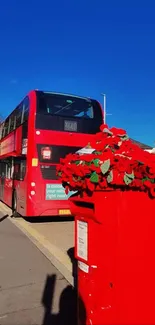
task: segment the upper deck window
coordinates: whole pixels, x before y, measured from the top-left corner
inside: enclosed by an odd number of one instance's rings
[[[37,113],[42,114],[47,114],[56,116],[71,117],[84,118],[89,119],[93,119],[94,117],[94,109],[92,101],[90,99],[72,96],[68,95],[58,94],[44,93],[40,92],[38,98],[38,102]]]

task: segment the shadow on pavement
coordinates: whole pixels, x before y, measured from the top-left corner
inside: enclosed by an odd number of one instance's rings
[[[0,217],[0,222],[4,221],[9,215],[8,214],[4,215],[1,219]]]
[[[74,287],[77,291],[78,286],[77,279],[78,279],[77,276],[77,259],[75,259],[74,254],[74,247],[73,247],[69,249],[68,249],[67,253],[70,258],[72,265],[72,274],[74,281]]]
[[[75,275],[75,277],[74,281],[76,285],[74,288],[70,285],[69,285],[62,291],[59,302],[59,310],[58,314],[52,314],[52,309],[54,301],[55,288],[56,282],[56,275],[47,276],[47,278],[44,290],[42,299],[42,303],[45,309],[44,318],[42,324],[43,325],[78,325],[78,318],[77,307],[79,304],[80,312],[80,319],[82,319],[82,325],[86,325],[86,310],[83,301],[78,297],[77,292],[77,271],[75,271],[76,265],[74,257],[74,248],[70,248],[72,249],[69,249],[68,254],[73,262],[73,275]]]
[[[43,305],[45,309],[44,318],[42,324],[43,325],[76,325],[77,323],[77,303],[76,291],[72,286],[68,285],[62,292],[60,297],[59,306],[59,313],[57,314],[52,314],[52,310],[54,294],[55,290],[56,279],[56,275],[52,275],[47,277],[46,283],[43,295],[42,302]]]

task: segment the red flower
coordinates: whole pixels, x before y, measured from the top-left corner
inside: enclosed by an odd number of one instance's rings
[[[149,188],[149,190],[152,186],[152,184],[149,180],[145,180],[143,183],[145,187]]]
[[[67,186],[66,185],[65,190],[66,195],[68,195],[69,191],[69,186]]]
[[[147,177],[151,179],[154,179],[155,178],[155,174],[151,172],[154,170],[150,168],[146,168],[145,174],[146,176]]]
[[[107,188],[108,187],[107,180],[105,178],[101,181],[100,181],[99,185],[101,189]]]
[[[117,162],[116,160],[115,168],[120,172],[126,172],[130,174],[131,172],[132,174],[132,168],[129,164],[129,162],[128,158],[124,157],[117,157]]]
[[[99,174],[100,172],[101,174],[101,170],[100,167],[97,167],[93,164],[92,163],[89,170],[89,174],[91,171],[94,171]]]
[[[107,125],[106,124],[102,124],[100,127],[100,130],[103,132],[104,129],[109,129]]]
[[[132,187],[140,188],[141,190],[141,188],[143,185],[143,184],[142,180],[138,179],[134,179],[132,183],[131,184]]]
[[[92,193],[94,191],[95,187],[95,185],[89,180],[91,179],[86,179],[86,185],[89,191],[90,190]]]
[[[154,183],[150,189],[150,194],[154,199],[155,195],[155,185]]]
[[[149,168],[149,172],[151,175],[155,175],[155,166],[153,166]]]
[[[106,143],[105,143],[102,141],[93,141],[95,142],[91,142],[91,144],[92,148],[93,148],[97,151],[103,151],[105,147]]]
[[[124,183],[123,179],[124,177],[124,173],[120,173],[118,170],[114,169],[113,172],[113,179],[110,184],[112,184],[118,186],[120,185],[121,187]]]
[[[96,189],[104,189],[106,188],[115,189],[116,185],[120,190],[123,186],[125,190],[127,187],[143,191],[150,191],[151,196],[155,198],[155,155],[146,152],[139,147],[130,140],[128,139],[121,140],[121,136],[126,134],[125,130],[113,128],[109,129],[108,126],[103,124],[101,127],[101,131],[94,136],[91,142],[91,147],[98,151],[91,154],[85,154],[81,155],[75,154],[69,154],[64,159],[60,159],[60,163],[57,167],[57,174],[61,181],[66,184],[66,190],[70,189],[75,190],[84,191],[88,190],[92,192]],[[98,181],[95,185],[91,180],[92,173],[97,174]],[[124,179],[125,174],[132,181],[127,185],[128,181]],[[106,129],[104,133],[104,129]]]
[[[101,141],[103,138],[103,133],[101,132],[97,133],[95,135],[95,141]]]
[[[115,135],[120,135],[121,136],[126,135],[126,131],[122,129],[118,129],[118,128],[113,127],[109,130],[113,133],[113,135],[117,136]]]

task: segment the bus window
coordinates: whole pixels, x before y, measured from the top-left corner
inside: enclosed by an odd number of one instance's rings
[[[24,160],[22,160],[20,166],[20,179],[23,180],[24,180],[26,173],[26,159]]]
[[[93,119],[94,117],[94,109],[92,101],[90,99],[71,96],[56,94],[48,94],[44,93],[39,95],[39,99],[40,101],[38,105],[38,113],[43,114],[47,114],[57,116],[72,117],[70,118],[79,117],[89,119]]]
[[[4,129],[3,137],[7,136],[9,132],[9,118],[8,118],[5,120]]]
[[[5,134],[5,126],[3,124],[2,134],[2,138],[4,138]]]
[[[23,122],[27,121],[29,112],[29,99],[30,98],[26,97],[23,102]]]
[[[6,163],[6,175],[5,175],[7,179],[11,179],[11,171],[12,169],[11,162],[7,162],[9,163]]]
[[[14,168],[14,172],[13,177],[15,180],[19,180],[20,178],[20,163],[19,162],[15,162]]]
[[[6,171],[6,163],[4,162],[0,162],[0,177],[5,177]]]
[[[21,104],[16,108],[15,113],[15,123],[16,127],[15,125],[16,128],[21,125],[22,119],[22,115],[23,105]]]
[[[12,132],[14,130],[15,126],[15,115],[13,112],[10,117],[10,130],[8,131]]]
[[[17,180],[23,181],[25,177],[26,171],[26,159],[22,159],[21,161],[16,161],[14,167],[14,179]]]
[[[0,126],[0,140],[2,137],[3,131],[4,125],[4,124],[3,122]]]
[[[36,92],[37,98],[36,121],[35,123],[36,129],[48,130],[68,132],[81,133],[90,134],[94,134],[99,131],[101,125],[103,121],[102,110],[100,104],[95,100],[88,98],[81,97],[63,94],[51,93],[47,93],[38,91]]]

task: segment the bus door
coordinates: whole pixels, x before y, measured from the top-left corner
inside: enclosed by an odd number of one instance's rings
[[[6,204],[10,206],[12,206],[12,199],[13,183],[12,175],[13,167],[13,158],[8,158],[5,162],[5,175],[4,192],[3,199]]]
[[[26,175],[26,159],[22,157],[23,158],[18,158],[14,163],[14,188],[16,193],[17,205],[17,211],[23,216],[27,215],[26,214],[26,208],[27,186],[25,177]]]
[[[0,198],[3,202],[4,200],[4,191],[5,181],[6,165],[4,162],[0,162]]]

